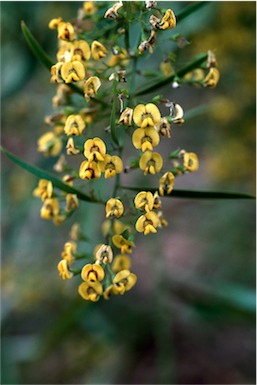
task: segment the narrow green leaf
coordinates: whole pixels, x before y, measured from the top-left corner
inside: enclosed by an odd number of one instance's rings
[[[29,46],[34,54],[45,67],[49,70],[51,69],[51,68],[54,64],[47,54],[45,52],[37,41],[31,33],[26,24],[23,20],[21,23],[21,28],[24,36]]]
[[[220,192],[206,191],[186,190],[174,189],[169,195],[165,195],[165,197],[172,197],[180,198],[207,199],[255,199],[255,196],[250,195],[241,193],[227,192]],[[135,191],[137,192],[142,191],[149,191],[153,193],[158,190],[158,188],[146,187],[132,187],[122,186],[123,189]]]
[[[61,190],[71,194],[76,194],[79,199],[90,202],[97,203],[103,203],[90,197],[78,190],[64,183],[60,180],[50,173],[42,169],[35,166],[29,164],[23,160],[2,147],[3,146],[0,146],[0,150],[10,159],[15,163],[27,171],[40,178],[50,180],[53,184],[53,185]]]
[[[197,11],[203,7],[211,3],[207,1],[203,1],[201,2],[197,2],[189,5],[180,11],[176,14],[177,23],[178,23],[184,19],[189,16],[193,13]]]
[[[138,96],[144,95],[148,93],[152,92],[170,83],[174,80],[175,77],[182,77],[194,69],[199,68],[199,66],[205,62],[207,58],[207,54],[202,53],[202,54],[197,55],[194,60],[179,70],[178,69],[177,73],[172,75],[168,77],[160,77],[158,81],[153,83],[149,86],[138,91],[135,95]]]
[[[40,45],[33,35],[32,34],[24,21],[22,21],[21,24],[21,28],[24,36],[29,46],[34,54],[45,67],[50,71],[52,66],[54,65],[54,64],[50,58]],[[83,89],[72,83],[68,83],[67,85],[75,92],[76,92],[84,96],[84,94]]]

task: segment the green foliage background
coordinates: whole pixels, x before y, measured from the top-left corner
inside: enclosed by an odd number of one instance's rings
[[[2,337],[2,384],[58,383],[63,384],[121,383],[220,384],[254,383],[255,354],[255,209],[253,201],[241,201],[164,199],[163,210],[170,224],[155,236],[138,236],[133,257],[133,271],[138,275],[138,283],[134,289],[123,297],[115,297],[95,304],[87,303],[77,296],[77,281],[64,282],[59,279],[56,268],[63,245],[68,238],[71,223],[67,222],[59,228],[39,218],[40,202],[30,195],[38,180],[2,156]],[[192,43],[178,53],[178,63],[184,64],[197,53],[215,50],[221,75],[220,82],[215,90],[195,89],[185,86],[175,90],[168,87],[162,90],[164,95],[182,105],[185,111],[198,106],[206,106],[205,113],[199,114],[174,131],[171,140],[173,148],[182,147],[199,153],[200,167],[198,172],[179,179],[175,188],[233,191],[254,194],[255,184],[255,2],[211,2],[208,6],[181,22],[176,31],[186,37]],[[37,138],[45,132],[44,117],[52,111],[51,101],[56,86],[49,83],[49,74],[30,52],[20,31],[20,20],[24,20],[38,40],[54,60],[57,40],[47,26],[52,17],[62,16],[66,20],[75,18],[80,2],[1,2],[1,39],[2,145],[31,163],[50,170],[52,161],[41,156],[36,149]],[[83,201],[75,218],[82,222],[84,231],[96,242],[100,231],[98,218],[103,218],[102,208]],[[188,2],[164,2],[163,6],[177,11],[186,6]],[[178,52],[178,47],[173,43],[170,50]],[[144,182],[137,173],[137,185]]]

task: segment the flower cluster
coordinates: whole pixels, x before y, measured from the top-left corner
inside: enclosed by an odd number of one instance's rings
[[[38,150],[46,156],[59,157],[54,167],[56,172],[64,174],[61,181],[41,179],[33,194],[42,200],[41,218],[53,220],[54,224],[59,224],[70,217],[79,205],[77,200],[82,199],[102,205],[102,237],[97,245],[87,246],[90,242],[77,223],[72,226],[69,241],[65,243],[57,268],[61,278],[65,280],[80,276],[82,280],[77,291],[83,299],[97,302],[101,296],[107,300],[112,295],[123,294],[135,285],[137,278],[131,271],[131,258],[136,233],[152,234],[168,224],[161,210],[161,197],[171,195],[176,177],[198,170],[198,156],[193,152],[178,148],[167,154],[167,150],[156,150],[162,141],[171,141],[172,131],[175,127],[184,123],[184,111],[180,104],[158,95],[150,100],[141,99],[136,93],[135,78],[143,70],[137,71],[138,62],[152,54],[158,35],[176,27],[176,16],[170,8],[165,11],[158,9],[155,1],[139,2],[125,2],[119,1],[103,12],[99,2],[85,2],[72,23],[63,21],[60,17],[52,19],[48,28],[57,30],[58,42],[57,62],[51,68],[50,82],[57,84],[57,91],[52,101],[55,112],[45,118],[45,123],[52,128],[38,139]],[[190,68],[180,78],[166,73],[163,66],[163,76],[172,76],[172,88],[184,83],[212,87],[216,86],[219,76],[214,54],[209,51],[205,63],[199,68]],[[132,17],[137,11],[145,21],[141,36],[149,31],[151,37],[130,46],[129,26]],[[127,173],[138,169],[143,178],[150,178],[155,187],[147,189],[124,187],[121,181]],[[124,159],[124,150],[127,144],[132,148],[135,154],[133,158]],[[103,187],[96,188],[95,180],[100,179]],[[97,28],[104,23],[106,35]],[[195,71],[202,72],[196,76]]]

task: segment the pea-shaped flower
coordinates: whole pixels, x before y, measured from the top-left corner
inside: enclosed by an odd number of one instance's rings
[[[79,175],[81,179],[86,179],[88,180],[100,178],[101,174],[101,171],[98,163],[94,162],[85,161],[81,163],[79,171]]]
[[[155,233],[158,231],[156,230],[159,226],[160,221],[157,214],[155,212],[151,211],[139,217],[137,221],[135,226],[137,231],[140,232],[144,232],[144,235],[146,235],[150,233]]]
[[[192,172],[198,170],[199,164],[198,158],[196,154],[192,152],[186,152],[183,156],[183,163],[186,170]]]
[[[37,197],[41,197],[41,200],[44,201],[48,198],[50,198],[52,197],[53,187],[52,182],[48,180],[44,179],[40,179],[38,186],[33,192],[33,195]]]
[[[174,12],[170,9],[168,9],[163,17],[160,22],[158,27],[163,30],[168,29],[173,29],[176,25],[176,18]]]
[[[131,266],[131,260],[129,256],[120,254],[116,256],[113,261],[112,268],[113,272],[117,273],[122,270],[130,270]]]
[[[104,161],[104,156],[106,153],[106,148],[105,144],[100,138],[96,137],[92,139],[88,139],[84,144],[84,154],[86,158],[90,161],[96,161],[96,160],[100,161]]]
[[[123,168],[123,164],[122,159],[118,156],[114,155],[112,156],[108,154],[107,153],[104,157],[104,161],[99,163],[101,170],[104,174],[105,178],[109,178],[114,176],[117,174],[121,173]]]
[[[92,46],[91,44],[91,49],[92,57],[97,61],[98,61],[106,56],[108,51],[104,45],[97,41],[93,41]]]
[[[121,253],[124,254],[128,253],[131,254],[132,252],[132,247],[136,246],[135,245],[133,242],[128,240],[121,235],[119,234],[115,234],[112,238],[112,242],[113,242],[115,246],[121,249]]]
[[[135,107],[133,114],[133,119],[136,125],[142,128],[153,127],[158,127],[161,117],[160,111],[156,105],[152,103],[145,104],[147,105],[140,104]]]
[[[86,74],[84,65],[79,61],[75,60],[77,61],[70,62],[70,61],[63,63],[62,67],[61,68],[61,75],[63,80],[67,83],[78,82],[76,81],[84,80]]]
[[[103,293],[103,289],[101,283],[98,281],[93,282],[87,281],[82,283],[81,283],[78,289],[79,294],[80,294],[83,299],[92,301],[93,302],[97,302],[102,294]]]
[[[173,188],[175,181],[175,177],[173,173],[171,172],[167,172],[160,178],[159,185],[159,191],[161,196],[163,196],[165,194],[170,194]]]
[[[144,151],[148,150],[152,151],[154,147],[158,145],[160,140],[158,132],[152,127],[150,127],[145,129],[141,128],[136,129],[133,134],[132,139],[133,144],[135,148],[140,149],[144,152]]]
[[[77,136],[81,135],[83,131],[85,128],[85,124],[82,118],[79,114],[73,114],[69,115],[66,121],[64,129],[65,133],[69,136],[73,135]]]
[[[91,98],[95,97],[96,94],[101,85],[101,82],[99,78],[95,76],[91,76],[85,83],[84,88],[84,94],[87,101],[90,101]]]
[[[147,212],[152,210],[153,209],[154,199],[153,195],[151,192],[147,191],[140,191],[136,196],[134,200],[135,207],[140,210],[144,210]]]
[[[61,139],[54,134],[54,133],[49,131],[42,135],[38,140],[38,150],[39,152],[43,152],[45,156],[57,156],[61,151],[62,147],[62,143]]]
[[[76,253],[77,245],[75,242],[66,242],[64,246],[64,249],[62,253],[61,254],[62,258],[66,260],[68,264],[71,264],[74,260],[74,254]]]
[[[91,55],[90,47],[88,43],[84,40],[78,40],[73,42],[70,48],[71,52],[72,59],[73,61],[76,60],[84,62],[89,60]]]
[[[124,211],[124,207],[122,202],[118,199],[114,198],[112,198],[108,200],[106,204],[106,218],[112,217],[116,217],[117,218],[121,217]]]
[[[137,279],[136,275],[132,273],[128,270],[121,270],[121,271],[117,273],[113,280],[113,283],[114,285],[112,290],[114,294],[119,294],[123,295],[125,292],[126,291],[130,290],[135,284],[137,280]]]
[[[144,174],[151,174],[153,175],[160,171],[163,165],[163,161],[162,157],[159,153],[148,151],[146,151],[141,157],[139,162],[139,166],[142,171],[144,171]]]
[[[110,263],[112,262],[113,258],[113,253],[112,248],[108,245],[102,244],[101,246],[100,244],[95,253],[96,260],[96,264],[101,262],[105,264]]]
[[[58,39],[69,41],[70,41],[74,40],[75,34],[74,29],[71,23],[61,22],[57,24],[58,32]]]
[[[41,218],[46,219],[51,219],[58,215],[59,211],[59,204],[57,199],[55,198],[47,198],[44,202],[44,203],[41,209]]]
[[[70,279],[73,277],[73,273],[68,269],[68,263],[66,259],[62,259],[58,264],[57,267],[60,276],[63,280]]]
[[[91,282],[102,281],[104,278],[105,274],[103,268],[98,264],[87,264],[82,268],[81,275],[82,279],[87,282]]]

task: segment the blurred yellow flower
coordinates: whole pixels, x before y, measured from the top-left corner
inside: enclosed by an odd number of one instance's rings
[[[101,174],[101,171],[98,163],[95,162],[83,161],[80,166],[79,173],[80,178],[82,179],[86,179],[88,180],[100,178]]]
[[[84,95],[87,101],[90,101],[91,98],[95,97],[96,94],[101,85],[101,82],[99,78],[95,76],[91,76],[93,77],[88,78],[84,85]]]
[[[54,133],[49,131],[44,134],[39,138],[37,143],[38,145],[38,150],[39,152],[43,152],[45,156],[56,156],[61,152],[62,148],[62,143],[61,139],[54,134]]]
[[[148,150],[152,151],[154,147],[158,145],[160,140],[158,132],[152,127],[149,127],[149,128],[142,129],[144,128],[139,128],[135,130],[132,136],[132,141],[135,148],[140,149],[144,152],[144,151]]]
[[[49,29],[56,29],[61,22],[62,22],[62,18],[60,17],[58,18],[54,18],[51,20],[50,21],[48,25]]]
[[[121,173],[123,168],[123,163],[121,158],[115,155],[112,156],[108,154],[107,153],[104,157],[104,161],[99,163],[101,171],[102,172],[106,173],[104,174],[105,178],[109,178],[114,176],[117,174]]]
[[[135,284],[137,280],[137,279],[136,275],[132,273],[128,270],[120,270],[116,275],[113,280],[113,283],[114,285],[112,290],[114,294],[119,294],[123,295],[125,292],[126,291],[130,290]]]
[[[104,157],[106,153],[106,147],[104,141],[97,137],[96,137],[92,139],[88,139],[84,144],[84,154],[86,158],[90,161],[96,161],[96,160],[100,161],[104,161]]]
[[[107,50],[104,45],[97,41],[93,41],[92,45],[91,46],[91,50],[92,56],[94,59],[94,60],[98,61],[103,58],[106,57],[107,53]]]
[[[85,124],[82,118],[79,114],[72,114],[68,116],[68,117],[65,124],[64,131],[68,136],[73,135],[80,136],[83,131],[85,128]]]
[[[76,194],[67,194],[66,197],[66,205],[65,210],[68,212],[70,212],[78,208],[79,207],[79,203],[78,198]]]
[[[146,151],[141,157],[139,162],[139,166],[142,171],[144,171],[144,174],[150,174],[154,175],[155,174],[161,170],[163,165],[163,161],[162,157],[159,153],[148,151]]]
[[[44,203],[41,209],[41,217],[45,219],[51,219],[59,214],[59,204],[57,199],[55,198],[47,198],[44,202]]]
[[[96,9],[95,2],[93,1],[87,1],[83,3],[83,8],[85,15],[92,15],[96,12],[97,8]]]
[[[195,153],[191,152],[190,153],[186,152],[183,156],[183,164],[186,170],[192,172],[198,170],[199,166],[198,156]]]
[[[173,188],[175,181],[175,177],[173,173],[171,172],[167,172],[160,178],[159,183],[159,191],[161,196],[167,195],[170,194]]]
[[[99,281],[91,282],[87,281],[80,284],[78,291],[82,298],[86,300],[89,300],[93,302],[97,302],[102,294],[103,293],[103,289],[101,284]]]
[[[146,235],[150,233],[155,233],[157,232],[156,228],[159,227],[159,223],[160,223],[158,216],[155,212],[151,211],[139,217],[137,221],[135,226],[137,231],[140,232],[144,232],[144,235]]]
[[[63,252],[61,254],[62,258],[66,260],[68,264],[71,264],[74,260],[74,253],[76,253],[77,245],[75,242],[70,241],[65,243]]]
[[[159,24],[159,28],[163,30],[168,29],[174,29],[172,28],[176,27],[176,18],[174,12],[170,9],[168,9],[165,14],[161,20]]]
[[[57,268],[59,272],[60,277],[64,280],[69,279],[71,279],[73,277],[73,273],[68,269],[68,264],[66,259],[62,259],[58,264]]]
[[[61,22],[57,25],[58,31],[58,39],[69,41],[73,41],[75,37],[75,34],[74,29],[71,23],[67,22]]]
[[[71,43],[70,48],[72,61],[74,61],[76,60],[84,62],[89,60],[91,55],[91,52],[89,44],[84,40],[76,40]]]
[[[61,74],[62,78],[65,82],[66,83],[76,82],[82,80],[84,80],[86,74],[84,65],[79,61],[76,60],[72,62],[64,62],[61,68]]]
[[[135,245],[133,242],[128,240],[121,235],[119,234],[115,234],[112,238],[112,242],[113,242],[115,246],[121,249],[121,253],[124,254],[128,253],[131,254],[132,252],[132,247],[136,246]]]
[[[42,179],[41,178],[38,184],[38,187],[33,190],[33,195],[37,197],[41,197],[41,200],[44,201],[48,198],[50,198],[52,197],[53,187],[52,182],[48,180]]]
[[[122,255],[120,254],[116,256],[113,261],[112,268],[113,272],[117,273],[122,270],[130,270],[131,266],[131,260],[129,256],[125,255]]]
[[[56,64],[52,66],[50,72],[51,76],[50,81],[52,83],[63,83],[63,79],[61,73],[61,69],[63,65],[63,62],[57,62]]]
[[[211,88],[217,87],[216,86],[218,82],[220,77],[219,70],[217,68],[213,67],[211,67],[208,73],[204,79],[203,82],[204,82],[204,86]]]
[[[122,202],[118,199],[112,198],[108,200],[106,204],[106,218],[112,217],[116,217],[117,218],[121,217],[124,211],[124,207]]]

